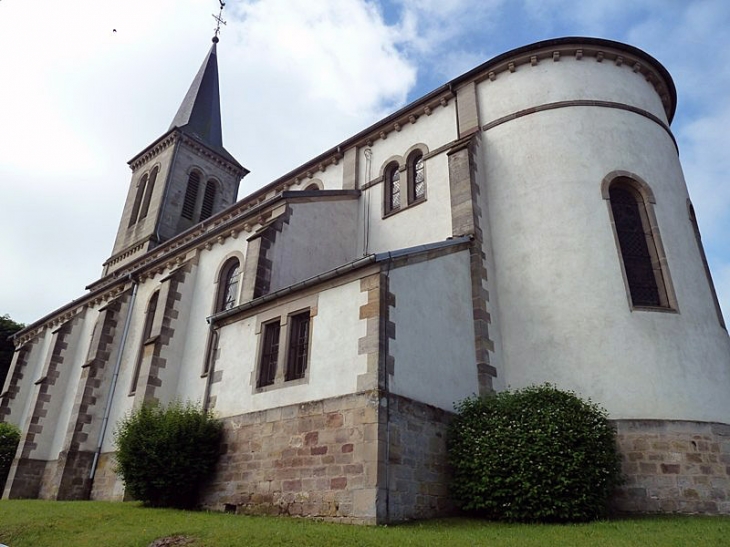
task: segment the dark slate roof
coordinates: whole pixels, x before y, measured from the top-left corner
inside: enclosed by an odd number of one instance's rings
[[[170,126],[170,130],[176,127],[222,155],[227,159],[239,165],[230,153],[223,148],[222,137],[217,58],[216,44],[218,40],[215,40],[209,51],[182,102]]]

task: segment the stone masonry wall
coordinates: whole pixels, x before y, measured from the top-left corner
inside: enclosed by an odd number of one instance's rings
[[[10,471],[3,496],[6,499],[33,499],[38,498],[41,484],[41,477],[43,476],[46,466],[46,461],[27,458],[16,458]]]
[[[99,457],[92,486],[91,485],[90,499],[94,500],[113,501],[122,501],[124,497],[124,492],[121,480],[115,472],[116,464],[114,453],[102,453]]]
[[[614,499],[614,507],[621,512],[642,512],[730,514],[730,425],[725,424],[685,421],[643,420],[617,420],[616,424],[618,445],[622,456],[622,466],[626,481]]]
[[[422,519],[446,516],[454,513],[455,509],[448,495],[450,472],[447,462],[446,442],[447,430],[452,414],[440,409],[396,395],[391,394],[389,398],[389,431],[387,436],[389,440],[388,463],[388,521],[395,522],[411,519]]]
[[[379,463],[383,450],[379,437],[379,400],[377,391],[369,391],[347,396],[276,408],[224,419],[224,453],[219,461],[217,473],[203,494],[203,505],[209,508],[237,513],[318,517],[346,522],[372,524],[377,522],[378,506],[384,498],[378,488]]]

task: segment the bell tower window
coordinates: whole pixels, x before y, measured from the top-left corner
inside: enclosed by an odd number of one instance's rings
[[[147,184],[148,179],[148,175],[146,173],[139,182],[137,186],[135,198],[129,220],[128,228],[136,224],[139,213],[140,208]]]
[[[183,204],[181,216],[186,219],[193,220],[195,212],[199,188],[201,178],[200,173],[196,171],[192,171],[189,175],[185,194]]]
[[[145,219],[148,213],[151,199],[155,184],[156,179],[159,171],[159,167],[155,166],[152,171],[145,189],[144,197],[142,202],[141,209],[139,215],[139,220]]]
[[[216,194],[216,182],[212,179],[207,181],[204,192],[203,200],[201,209],[200,220],[204,220],[210,217],[213,213]]]

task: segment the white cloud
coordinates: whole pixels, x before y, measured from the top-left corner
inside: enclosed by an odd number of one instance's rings
[[[165,132],[210,43],[217,3],[198,0],[129,0],[123,3],[52,5],[3,2],[0,23],[0,62],[4,82],[0,89],[0,188],[5,214],[0,216],[0,247],[3,256],[0,272],[0,311],[28,323],[83,293],[83,287],[99,275],[102,261],[110,254],[130,176],[126,161]],[[249,192],[341,141],[402,104],[415,81],[415,68],[398,49],[402,34],[385,24],[375,4],[358,0],[334,0],[305,3],[289,0],[268,0],[264,2],[229,3],[219,47],[224,139],[227,147],[252,173],[242,182],[242,195]]]

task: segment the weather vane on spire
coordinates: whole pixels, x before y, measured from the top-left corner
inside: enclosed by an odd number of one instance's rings
[[[219,0],[220,10],[218,15],[212,14],[212,15],[217,22],[213,39],[213,42],[216,43],[219,41],[218,36],[220,32],[221,24],[226,26],[226,22],[222,18],[222,12],[226,3],[221,0]]]

